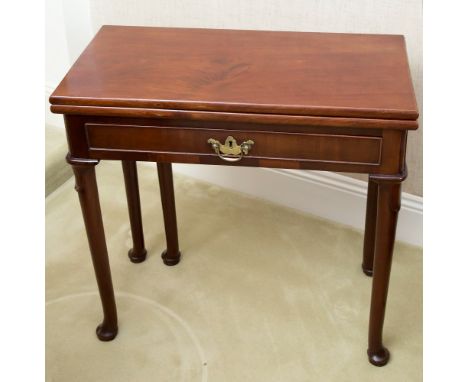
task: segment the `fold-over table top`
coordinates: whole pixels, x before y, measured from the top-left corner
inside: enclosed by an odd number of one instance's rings
[[[384,35],[230,30],[110,26],[103,26],[73,66],[50,98],[51,104],[104,107],[210,111],[216,112],[300,115],[307,116],[410,120],[417,120],[418,114],[406,53],[404,38],[398,35]]]

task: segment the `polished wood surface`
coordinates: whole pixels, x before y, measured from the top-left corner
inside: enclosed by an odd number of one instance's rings
[[[117,313],[106,243],[95,173],[95,165],[100,161],[92,160],[81,160],[67,156],[67,160],[71,165],[73,169],[75,177],[75,189],[78,193],[90,250],[103,310],[103,322],[96,327],[96,334],[101,341],[110,341],[116,337],[118,330]]]
[[[216,156],[211,147],[207,143],[208,139],[213,138],[223,142],[230,135],[235,137],[239,141],[253,140],[255,144],[249,153],[248,157],[253,159],[276,158],[284,160],[303,161],[339,162],[343,163],[377,165],[381,164],[381,156],[382,136],[317,134],[289,133],[237,130],[190,128],[179,128],[126,125],[88,124],[86,127],[90,152],[115,151],[131,150],[152,153],[165,153],[169,152],[183,156],[186,152],[203,156]]]
[[[167,246],[166,249],[161,256],[165,265],[172,266],[178,264],[180,260],[181,254],[179,250],[176,213],[172,169],[171,163],[157,163],[157,169],[159,182],[160,186],[161,202],[163,213],[166,237],[166,242]]]
[[[69,140],[71,156],[83,158],[210,164],[298,169],[320,170],[382,174],[397,174],[402,172],[405,164],[404,154],[406,143],[406,130],[331,127],[285,125],[277,124],[254,124],[229,122],[197,121],[157,118],[153,119],[73,115],[66,115],[68,133],[74,137]],[[240,162],[228,163],[219,158],[208,143],[209,138],[224,140],[230,135],[240,140],[254,139],[256,143],[250,152]]]
[[[401,197],[401,182],[391,180],[387,181],[377,180],[378,184],[377,201],[377,214],[375,230],[375,250],[373,268],[373,280],[369,323],[368,352],[369,361],[376,366],[382,366],[388,363],[390,354],[388,350],[383,344],[382,337],[389,283],[396,229],[398,213],[400,209]]]
[[[94,169],[99,160],[120,160],[123,166],[133,243],[132,260],[143,261],[145,253],[136,167],[136,161],[157,162],[167,247],[162,256],[165,265],[176,265],[180,259],[171,162],[354,172],[370,174],[362,268],[373,280],[369,327],[368,358],[373,365],[384,366],[391,355],[381,342],[398,211],[400,206],[401,183],[407,175],[405,160],[408,130],[416,129],[418,114],[407,63],[404,41],[401,36],[281,32],[270,32],[106,26],[102,28],[50,98],[53,112],[64,114],[69,148],[68,159],[74,170],[94,266],[104,312],[104,320],[96,332],[101,340],[111,340],[117,333],[117,318]],[[207,139],[212,138],[222,142],[231,135],[239,142],[251,140],[255,143],[243,157],[234,162],[219,157]]]
[[[147,252],[145,248],[140,199],[139,192],[138,179],[137,166],[135,161],[122,161],[122,166],[124,177],[130,223],[133,245],[133,246],[128,253],[129,259],[134,263],[138,263],[143,262],[146,258]]]
[[[70,115],[107,116],[121,117],[158,118],[166,118],[166,120],[171,120],[176,119],[188,121],[195,121],[226,123],[243,123],[250,124],[254,123],[272,126],[275,125],[280,125],[286,128],[289,126],[304,126],[308,127],[312,126],[353,128],[370,129],[376,128],[406,130],[414,130],[418,128],[418,123],[414,120],[382,119],[372,118],[353,118],[287,115],[267,113],[245,113],[215,112],[184,110],[136,108],[110,106],[106,107],[65,105],[56,104],[51,106],[51,112]]]
[[[377,213],[378,184],[369,178],[368,182],[367,203],[366,208],[365,229],[363,253],[362,271],[368,276],[372,276],[373,272],[373,267],[375,248],[375,233]]]
[[[103,26],[52,95],[51,104],[68,105],[235,112],[387,119],[415,120],[418,115],[403,36],[388,35],[222,30],[111,26]]]

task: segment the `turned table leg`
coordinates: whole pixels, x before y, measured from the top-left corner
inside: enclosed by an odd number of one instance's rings
[[[96,334],[101,341],[109,341],[115,338],[118,332],[117,317],[117,313],[110,268],[106,244],[95,173],[95,165],[100,161],[88,159],[77,159],[67,156],[67,160],[72,166],[75,176],[76,183],[75,188],[78,193],[88,240],[103,310],[104,317],[102,323],[96,328]]]
[[[366,215],[365,225],[364,244],[363,252],[362,271],[368,276],[372,276],[373,272],[373,268],[375,244],[376,223],[377,211],[377,202],[378,184],[369,177],[368,184]]]
[[[172,167],[171,163],[157,163],[158,176],[159,180],[161,197],[162,208],[164,220],[167,248],[162,254],[163,263],[169,266],[176,265],[180,259],[180,254],[178,242],[177,224],[176,215],[174,192],[172,171]]]
[[[375,251],[373,269],[373,278],[369,327],[368,352],[369,361],[376,366],[384,366],[388,361],[390,356],[389,352],[383,345],[382,340],[382,336],[389,282],[398,213],[400,208],[401,192],[401,182],[378,181],[377,212],[376,232],[375,241]]]
[[[129,250],[128,255],[130,259],[133,263],[139,263],[145,260],[147,253],[144,243],[144,237],[142,223],[141,205],[139,192],[137,168],[136,161],[132,161],[122,160],[122,166],[124,177],[128,208],[133,244],[133,248]]]

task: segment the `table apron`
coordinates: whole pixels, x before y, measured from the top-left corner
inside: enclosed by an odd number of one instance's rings
[[[310,132],[303,128],[296,130],[290,128],[269,130],[248,126],[222,128],[197,126],[147,125],[136,123],[108,123],[86,118],[71,119],[66,123],[71,156],[95,159],[124,160],[242,166],[319,170],[383,174],[395,174],[400,172],[404,165],[404,148],[406,144],[406,132],[399,130],[375,130],[371,132],[367,129],[323,129],[311,128]],[[208,140],[213,139],[223,144],[229,136],[233,137],[238,145],[250,141],[254,143],[238,162],[229,162],[219,157]]]

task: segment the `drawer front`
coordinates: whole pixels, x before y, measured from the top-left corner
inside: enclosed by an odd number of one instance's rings
[[[207,143],[209,139],[214,139],[223,144],[228,136],[234,137],[240,146],[242,142],[252,140],[253,144],[247,154],[238,162],[241,165],[254,159],[263,160],[274,160],[302,162],[343,163],[352,164],[379,165],[381,158],[382,137],[376,136],[352,135],[334,135],[310,133],[296,133],[261,131],[231,130],[176,127],[164,127],[129,125],[95,124],[87,123],[86,130],[90,153],[119,152],[132,152],[162,154],[171,154],[171,159],[180,158],[182,162],[196,162],[192,160],[183,160],[184,155],[193,159],[195,155],[200,158],[208,156],[218,160],[222,164],[211,144]]]

